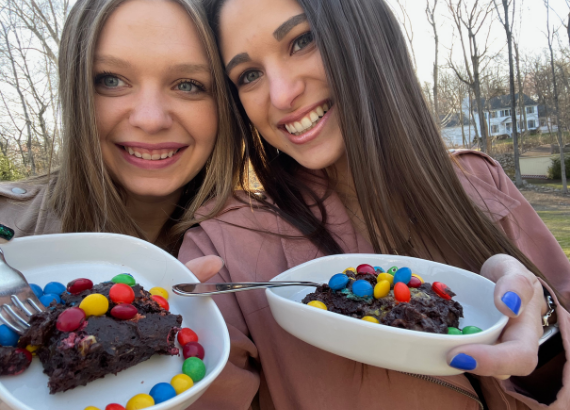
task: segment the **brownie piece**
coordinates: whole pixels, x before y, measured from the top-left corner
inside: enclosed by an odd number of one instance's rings
[[[365,316],[375,317],[382,324],[406,329],[438,333],[447,333],[447,327],[459,327],[459,318],[463,317],[463,308],[458,302],[441,298],[431,288],[431,284],[425,283],[418,288],[410,288],[411,296],[410,302],[404,303],[398,303],[394,298],[393,289],[386,297],[379,299],[358,297],[351,292],[353,280],[351,280],[346,288],[335,292],[326,284],[317,287],[315,292],[309,294],[301,301],[306,304],[314,300],[323,302],[329,311],[360,319]],[[376,277],[372,275],[354,275],[349,273],[353,278],[367,280],[372,286],[376,286]]]
[[[29,367],[30,361],[21,351],[14,347],[8,347],[0,346],[0,376],[9,375],[17,375],[21,373]]]
[[[62,392],[87,383],[111,373],[115,374],[148,359],[154,354],[179,355],[179,350],[174,344],[176,334],[182,324],[182,316],[171,314],[163,309],[138,285],[132,286],[135,293],[135,300],[132,304],[137,308],[138,314],[130,320],[117,320],[108,313],[115,304],[111,302],[107,314],[103,316],[92,316],[86,319],[80,328],[72,332],[61,332],[55,326],[60,313],[71,306],[78,306],[82,299],[92,293],[104,294],[108,299],[109,290],[114,283],[106,282],[98,285],[77,295],[63,293],[61,305],[52,304],[47,311],[34,315],[30,322],[31,327],[20,339],[19,345],[24,346],[29,345],[40,346],[36,352],[49,378],[50,393]]]

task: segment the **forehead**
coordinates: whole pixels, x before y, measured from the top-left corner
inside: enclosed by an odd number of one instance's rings
[[[206,55],[195,25],[185,9],[178,4],[170,1],[156,0],[131,0],[124,3],[114,11],[104,25],[98,40],[96,50],[96,54],[119,54],[121,58],[152,56],[156,58],[188,57],[205,60]]]
[[[292,17],[303,13],[302,7],[294,0],[226,0],[220,12],[220,30],[222,51],[225,58],[231,58],[234,54],[246,51],[247,46],[259,41],[268,42],[277,42],[273,35],[274,31],[284,22]]]

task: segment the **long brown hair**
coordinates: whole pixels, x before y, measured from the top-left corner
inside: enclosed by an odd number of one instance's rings
[[[372,245],[377,253],[398,253],[419,257],[431,257],[425,243],[433,244],[445,259],[449,251],[460,258],[467,268],[478,272],[486,260],[494,254],[505,253],[514,256],[536,275],[544,279],[540,271],[470,199],[459,181],[450,158],[424,99],[407,51],[406,43],[396,19],[384,0],[297,0],[304,10],[323,60],[345,143],[347,156],[357,196]],[[299,176],[300,166],[289,156],[278,151],[252,130],[245,135],[246,156],[251,162],[257,177],[277,207],[265,202],[264,206],[272,208],[298,229],[326,254],[341,253],[342,249],[325,229],[326,215],[323,205],[323,197],[319,198]],[[206,6],[210,23],[219,36],[219,14],[225,0],[206,0]],[[402,226],[398,217],[402,212],[402,204],[413,228]],[[310,210],[315,204],[319,206],[319,218]]]
[[[51,204],[61,219],[62,232],[110,232],[126,234],[146,239],[143,232],[126,210],[124,190],[114,182],[105,168],[98,136],[94,106],[93,62],[98,37],[107,19],[125,0],[79,0],[72,9],[67,19],[62,35],[59,56],[59,91],[62,109],[63,139],[61,168],[55,173],[56,182],[52,193]],[[190,0],[170,0],[182,6],[194,22],[207,54],[213,79],[212,92],[218,108],[218,132],[215,147],[203,170],[184,188],[176,209],[162,230],[157,243],[173,253],[177,252],[184,231],[197,222],[194,218],[195,211],[208,199],[216,197],[217,203],[206,217],[210,217],[219,211],[235,187],[240,155],[240,144],[234,135],[240,132],[239,120],[232,113],[223,69],[212,33],[207,23],[202,6]]]

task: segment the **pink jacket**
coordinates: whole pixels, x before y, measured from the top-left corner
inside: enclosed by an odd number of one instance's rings
[[[422,379],[398,372],[363,364],[334,355],[309,345],[285,332],[273,319],[263,290],[217,296],[215,300],[226,319],[232,343],[230,357],[227,367],[192,409],[249,409],[258,393],[260,409],[431,409],[450,410],[482,408],[474,388],[465,375]],[[202,255],[217,254],[225,260],[226,266],[210,281],[266,281],[290,268],[323,255],[308,240],[288,239],[241,228],[250,228],[290,235],[300,233],[270,212],[252,212],[250,207],[234,199],[217,218],[203,222],[201,226],[187,231],[179,256],[182,263]],[[465,152],[458,156],[461,165],[469,175],[469,181],[459,172],[463,186],[474,201],[484,209],[489,208],[493,220],[541,270],[561,293],[570,297],[570,263],[557,242],[528,203],[504,173],[497,163],[483,154]],[[486,403],[490,410],[509,409],[570,409],[570,366],[567,353],[570,349],[570,315],[563,307],[557,307],[558,319],[565,351],[527,377],[510,379],[503,382],[487,377],[477,378]],[[332,195],[325,203],[329,219],[329,228],[347,253],[374,253],[371,245],[354,230],[342,204],[336,195]],[[557,391],[556,400],[548,406],[539,402],[535,390],[543,391],[548,388]]]

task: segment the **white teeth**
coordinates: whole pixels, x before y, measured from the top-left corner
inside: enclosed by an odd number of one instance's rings
[[[285,126],[288,132],[291,133],[295,132],[295,130],[288,124],[285,125]]]
[[[139,158],[142,158],[142,154],[141,154],[138,152],[134,152],[134,155]]]
[[[295,122],[293,125],[295,128],[297,132],[301,132],[303,131],[305,127],[303,127],[303,125],[299,122]]]
[[[134,153],[135,152],[131,149],[133,148],[128,147],[128,151],[130,155],[133,155]]]
[[[308,128],[312,126],[313,120],[312,122],[310,118],[305,117],[301,120],[301,124],[302,124],[304,129]]]
[[[153,154],[151,157],[152,160],[159,160],[161,156],[160,154]]]
[[[319,117],[320,117],[324,116],[324,112],[323,108],[319,106],[319,107],[316,108],[316,112]]]
[[[168,157],[168,153],[164,153],[160,155],[160,159],[164,159]]]
[[[327,103],[325,103],[324,105],[323,103],[323,108],[324,112],[327,112],[329,109],[329,107]]]
[[[143,159],[147,160],[151,160],[152,158],[152,156],[148,153],[143,153],[142,156]]]
[[[308,115],[310,116],[310,120],[312,123],[316,122],[319,118],[319,117],[315,111],[313,111]]]
[[[137,151],[130,147],[124,147],[125,149],[130,155],[147,160],[154,160],[152,161],[160,160],[172,157],[175,154],[180,150],[178,149],[174,150],[166,153],[165,152],[161,153],[141,153]]]
[[[173,156],[175,152],[173,151],[171,152],[167,155],[169,158]]]
[[[321,106],[317,107],[303,118],[299,121],[297,121],[291,124],[285,124],[285,127],[288,132],[295,135],[299,135],[307,130],[312,129],[325,114],[329,110],[329,106],[326,102]]]

